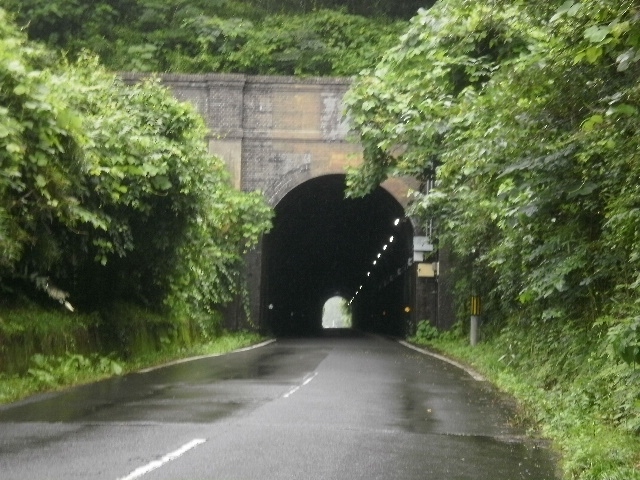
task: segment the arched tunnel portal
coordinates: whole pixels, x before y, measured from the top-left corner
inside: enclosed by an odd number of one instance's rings
[[[290,191],[275,207],[274,227],[263,241],[261,308],[262,324],[269,333],[279,336],[318,334],[322,329],[322,313],[325,302],[331,297],[340,296],[351,301],[353,327],[359,330],[392,335],[404,335],[409,319],[408,306],[411,298],[410,272],[413,232],[412,223],[406,220],[404,209],[392,195],[380,187],[364,198],[345,199],[345,176],[336,174],[318,177],[307,181]]]

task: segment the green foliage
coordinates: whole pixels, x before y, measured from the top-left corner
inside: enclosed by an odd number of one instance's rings
[[[348,98],[349,113],[364,145],[365,165],[351,173],[348,182],[352,194],[363,194],[389,175],[411,175],[425,182],[436,175],[436,187],[427,195],[417,191],[413,208],[414,215],[435,221],[440,242],[449,246],[459,263],[470,266],[468,284],[486,297],[492,317],[510,317],[526,308],[529,314],[549,320],[570,317],[592,322],[613,305],[612,299],[627,305],[637,292],[640,255],[638,251],[637,178],[639,75],[640,66],[631,53],[640,49],[640,26],[635,10],[624,2],[616,7],[600,1],[568,2],[558,8],[539,8],[504,2],[504,8],[496,9],[495,2],[466,2],[450,0],[417,15],[401,41],[376,68],[358,79]],[[638,308],[630,303],[631,317]]]
[[[243,290],[238,272],[243,256],[270,224],[271,212],[258,193],[241,193],[231,187],[223,161],[207,153],[204,122],[188,104],[180,103],[154,79],[129,87],[99,66],[95,58],[83,57],[76,63],[62,62],[42,48],[25,40],[0,12],[0,74],[2,115],[0,119],[0,248],[7,253],[0,262],[0,285],[6,289],[23,289],[30,278],[53,278],[83,308],[97,308],[119,299],[155,305],[164,304],[179,316],[211,311]]]
[[[99,316],[77,313],[73,314],[61,309],[42,309],[32,305],[19,308],[1,308],[0,313],[0,372],[5,372],[10,374],[26,372],[31,358],[34,354],[55,355],[71,351],[81,353],[85,353],[91,350],[91,342],[92,334],[99,321]]]
[[[614,319],[609,317],[601,320],[598,324],[609,325],[607,337],[611,357],[617,360],[621,360],[630,365],[636,364],[640,366],[640,317],[627,318],[619,322]]]
[[[442,332],[436,327],[432,325],[430,321],[426,320],[423,320],[418,323],[415,335],[409,339],[411,341],[424,344],[439,337]]]
[[[142,355],[161,350],[169,344],[185,345],[190,342],[189,332],[182,320],[163,315],[153,310],[129,303],[116,302],[101,312],[98,330],[102,351],[116,351],[124,358],[128,359],[133,355]]]
[[[311,13],[317,10],[326,8],[337,9],[344,9],[350,13],[355,14],[374,17],[381,15],[386,15],[394,17],[408,18],[415,14],[419,7],[423,7],[427,4],[432,4],[434,0],[407,0],[402,2],[398,2],[393,0],[314,0],[310,1],[290,0],[251,0],[244,2],[232,2],[238,4],[249,4],[252,8],[262,9],[266,12],[273,13],[280,13],[284,12],[295,13]]]
[[[164,358],[209,353],[220,345],[235,341],[251,343],[259,337],[242,331],[225,340],[220,337],[230,336],[223,330],[222,315],[218,312],[208,315],[204,312],[191,316],[176,317],[173,312],[161,314],[156,311],[133,304],[117,302],[98,312],[88,315],[55,309],[46,310],[33,305],[0,309],[0,374],[13,375],[26,375],[31,378],[49,379],[52,384],[64,383],[64,379],[76,374],[80,377],[109,373],[111,366],[104,358],[137,364],[142,359]]]
[[[244,331],[232,332],[234,333],[224,332],[216,338],[208,342],[203,343],[195,349],[193,351],[198,353],[200,355],[215,355],[224,353],[247,347],[258,343],[265,340],[265,338],[254,332]]]
[[[215,339],[202,343],[198,342],[191,345],[166,344],[161,350],[150,352],[134,352],[134,356],[128,360],[119,359],[112,354],[107,355],[91,354],[87,356],[69,352],[59,355],[47,355],[35,354],[30,359],[30,368],[28,375],[13,375],[0,372],[0,404],[18,400],[32,394],[42,391],[54,390],[62,387],[99,380],[108,377],[138,370],[144,368],[161,365],[174,360],[192,356],[217,355],[225,353],[257,343],[265,339],[254,333],[244,332],[224,333],[219,334]]]
[[[564,455],[564,470],[577,478],[637,478],[638,472],[633,471],[633,463],[637,454],[640,411],[640,378],[637,368],[608,356],[605,347],[607,343],[603,329],[596,327],[587,329],[572,322],[543,328],[539,325],[533,325],[529,328],[508,328],[496,342],[500,350],[510,352],[503,360],[523,376],[528,376],[528,382],[534,389],[528,402],[536,402],[535,415],[545,434],[550,435],[559,445]],[[633,440],[621,440],[624,435],[637,437]]]
[[[436,188],[428,195],[416,193],[413,214],[435,220],[441,242],[450,246],[460,262],[472,263],[475,278],[480,278],[496,314],[508,316],[525,307],[532,313],[551,320],[570,314],[592,322],[603,312],[607,300],[637,291],[638,254],[637,181],[637,176],[638,64],[632,54],[639,46],[637,16],[625,1],[617,7],[594,0],[543,9],[504,2],[504,8],[496,9],[495,2],[442,2],[415,17],[400,44],[389,52],[377,68],[358,79],[348,98],[349,111],[365,149],[366,163],[348,179],[352,194],[362,194],[391,174],[410,175],[424,181],[436,175]],[[584,53],[596,47],[599,53]]]
[[[384,10],[380,2],[361,2],[365,8],[358,8],[352,1],[353,11],[372,14],[369,18],[339,10],[324,9],[320,1],[309,11],[299,2],[272,4],[268,2],[185,2],[178,0],[158,2],[153,0],[105,1],[88,4],[58,0],[4,0],[5,8],[14,13],[21,24],[25,24],[30,37],[66,51],[75,57],[87,49],[99,55],[103,64],[113,70],[149,72],[229,72],[257,74],[314,75],[351,75],[375,63],[383,52],[396,41],[405,23],[374,15]],[[324,2],[333,7],[336,2]]]
[[[9,401],[31,392],[121,373],[123,366],[111,356],[85,353],[93,351],[115,351],[126,357],[170,351],[175,355],[185,354],[190,345],[219,336],[221,320],[216,308],[245,290],[239,273],[243,257],[269,226],[272,213],[259,193],[244,193],[232,189],[224,163],[206,151],[204,122],[189,105],[180,103],[154,80],[128,87],[102,68],[93,57],[83,56],[76,62],[63,61],[41,46],[28,42],[0,9],[0,253],[0,287],[1,295],[0,338],[1,401]],[[37,304],[52,306],[51,298],[84,311],[100,312],[89,315],[44,311]],[[30,360],[27,377],[18,379],[10,375],[26,371]]]
[[[31,360],[33,365],[27,372],[27,376],[33,380],[37,389],[52,388],[64,385],[74,384],[81,380],[82,376],[96,374],[106,376],[123,374],[123,366],[111,357],[100,356],[95,354],[88,357],[78,354],[67,353],[65,356],[46,356],[39,354],[34,355]]]
[[[162,349],[156,351],[144,352],[138,352],[124,363],[126,371],[135,371],[144,368],[162,365],[173,361],[206,356],[216,356],[249,346],[265,340],[265,339],[255,332],[239,331],[232,332],[220,331],[215,338],[208,340],[196,342],[190,345],[170,344],[165,345]]]
[[[4,340],[3,344],[10,343],[15,340],[14,336],[28,334],[44,339],[60,334],[61,341],[57,343],[73,348],[73,341],[71,337],[75,331],[88,331],[97,322],[96,315],[72,314],[63,310],[44,310],[33,305],[28,305],[20,308],[5,309],[0,310],[0,335]],[[69,338],[64,339],[65,332],[68,332]]]

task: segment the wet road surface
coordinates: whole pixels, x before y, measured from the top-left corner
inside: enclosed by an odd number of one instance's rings
[[[0,408],[0,480],[91,479],[225,479],[329,479],[548,480],[555,479],[553,463],[548,451],[509,424],[510,406],[487,385],[448,363],[423,355],[388,339],[352,333],[322,338],[281,340],[258,349],[183,363],[144,373],[139,373],[28,400]]]

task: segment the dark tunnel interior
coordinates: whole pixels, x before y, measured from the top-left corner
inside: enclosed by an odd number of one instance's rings
[[[269,333],[278,336],[295,336],[314,335],[322,332],[322,312],[324,304],[330,297],[341,296],[350,302],[354,329],[390,335],[403,335],[410,314],[405,310],[410,300],[409,269],[412,252],[413,229],[405,214],[403,207],[387,191],[380,187],[364,198],[345,199],[345,175],[328,175],[307,181],[287,194],[275,208],[274,226],[263,242],[261,309],[262,324]]]

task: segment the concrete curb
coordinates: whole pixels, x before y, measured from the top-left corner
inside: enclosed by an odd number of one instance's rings
[[[474,380],[479,381],[486,381],[486,378],[474,370],[469,367],[449,358],[416,346],[410,343],[403,340],[398,340],[398,343],[406,347],[426,355],[428,355],[439,360],[446,362],[456,367],[461,369],[471,376]]]
[[[257,344],[227,352],[202,355],[177,360],[160,365],[147,368],[140,370],[134,373],[146,373],[163,368],[179,364],[207,358],[217,357],[234,353],[237,353],[251,350],[265,346],[275,342],[275,339],[271,339]]]

